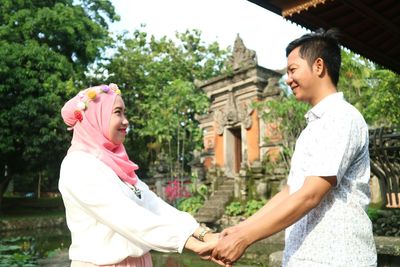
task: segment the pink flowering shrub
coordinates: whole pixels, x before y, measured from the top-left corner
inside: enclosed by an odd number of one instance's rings
[[[167,199],[170,203],[175,203],[178,199],[190,197],[190,194],[186,187],[181,184],[177,179],[169,181],[166,187],[165,188],[165,195]]]

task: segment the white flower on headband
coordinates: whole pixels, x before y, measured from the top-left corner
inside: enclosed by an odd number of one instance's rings
[[[86,109],[86,105],[83,101],[79,101],[77,104],[77,109],[80,110],[85,110]]]

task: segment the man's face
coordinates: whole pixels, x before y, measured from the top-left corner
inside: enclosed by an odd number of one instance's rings
[[[301,58],[299,53],[300,47],[296,47],[288,56],[287,61],[287,73],[288,77],[286,82],[292,90],[297,100],[304,101],[310,104],[314,95],[313,89],[315,75],[305,59]]]

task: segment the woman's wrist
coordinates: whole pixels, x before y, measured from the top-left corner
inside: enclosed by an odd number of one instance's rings
[[[203,242],[205,241],[205,236],[209,233],[211,233],[211,229],[207,227],[205,227],[201,226],[197,228],[193,234],[194,237],[199,240]]]
[[[184,247],[187,249],[192,251],[196,253],[200,253],[198,252],[201,251],[202,248],[204,243],[195,238],[196,237],[190,236],[187,240]]]

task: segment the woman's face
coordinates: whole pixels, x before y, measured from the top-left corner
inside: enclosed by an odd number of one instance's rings
[[[125,116],[125,106],[121,96],[118,95],[115,100],[112,110],[112,115],[111,113],[109,132],[110,141],[115,144],[118,145],[123,143],[124,142],[127,131],[127,126],[128,128],[129,123]]]

